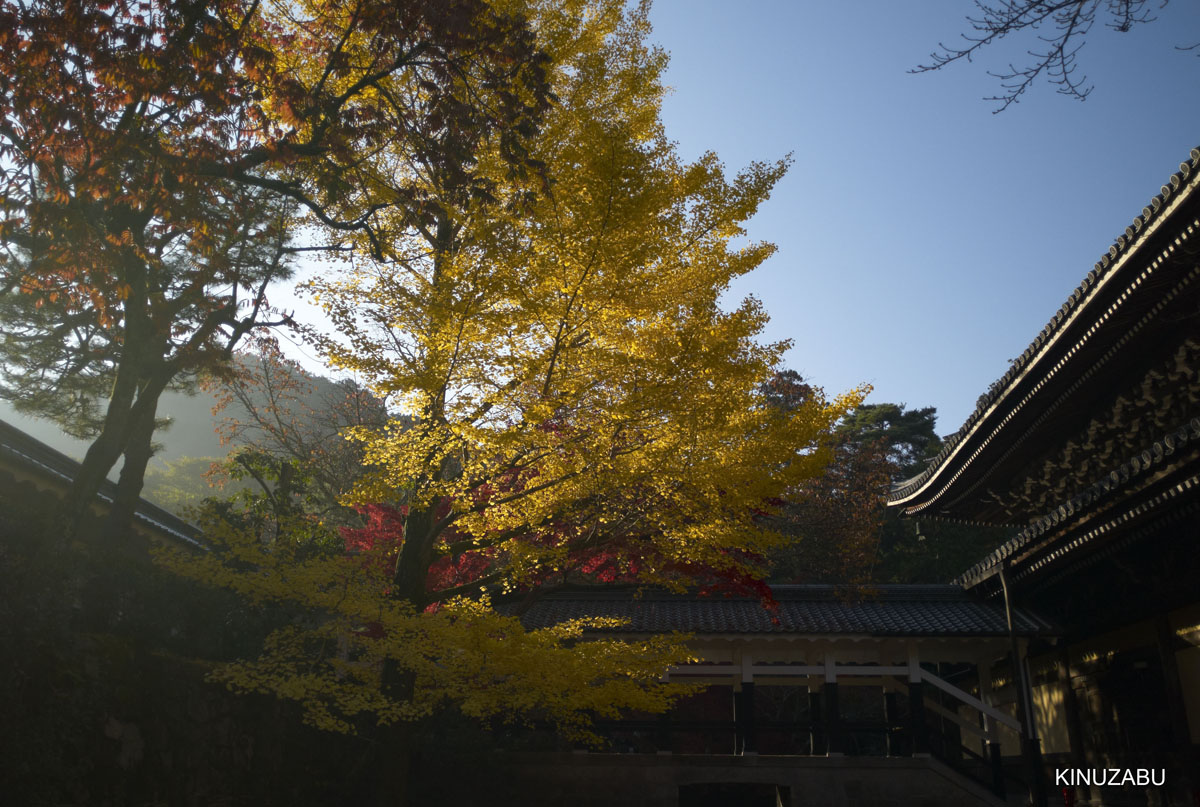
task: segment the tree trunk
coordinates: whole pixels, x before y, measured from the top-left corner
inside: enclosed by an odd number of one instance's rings
[[[104,481],[124,450],[132,420],[131,413],[138,387],[136,375],[130,367],[122,366],[118,371],[106,412],[102,430],[89,447],[72,483],[69,495],[69,529],[72,537],[78,537],[90,509]]]
[[[151,447],[158,401],[175,374],[175,369],[170,363],[159,361],[152,371],[135,370],[135,361],[120,366],[101,432],[90,447],[73,481],[69,497],[69,529],[72,537],[79,537],[88,512],[109,473],[121,455],[125,455],[116,493],[105,522],[104,535],[109,537],[130,527],[143,484],[146,466],[153,452]]]
[[[407,807],[413,799],[413,776],[418,767],[412,764],[415,750],[413,724],[401,722],[390,726],[382,726],[377,729],[379,741],[376,746],[378,750],[378,758],[375,768],[377,777],[374,790],[373,807]]]
[[[114,498],[111,504],[105,529],[106,538],[116,543],[122,543],[126,533],[131,529],[143,486],[146,467],[153,453],[152,445],[157,401],[146,401],[146,405],[130,417],[133,421],[124,454],[124,459]]]
[[[393,580],[393,593],[398,599],[410,602],[415,608],[420,609],[429,603],[426,585],[429,569],[433,559],[435,514],[431,507],[423,510],[411,511],[405,521],[403,541]]]
[[[121,447],[118,441],[116,432],[105,430],[90,446],[81,465],[74,476],[68,498],[68,527],[71,537],[79,537],[85,523],[87,515],[108,473],[115,464],[121,453]]]
[[[405,523],[402,547],[393,579],[393,596],[419,609],[427,604],[426,580],[431,562],[436,520],[434,509],[411,511]],[[419,770],[412,760],[416,749],[412,724],[402,722],[379,728],[379,776],[376,789],[375,807],[405,807],[413,791],[413,778]],[[411,701],[415,693],[415,675],[409,670],[401,669],[392,659],[384,662],[381,685],[388,697],[401,701]]]

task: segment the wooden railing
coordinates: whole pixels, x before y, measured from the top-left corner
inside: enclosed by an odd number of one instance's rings
[[[659,752],[749,755],[759,753],[811,756],[831,754],[905,756],[931,755],[1002,797],[1014,786],[1023,791],[1026,784],[1006,771],[1001,754],[1000,731],[1021,733],[1020,721],[918,664],[902,665],[697,665],[671,669],[672,680],[702,679],[741,686],[733,696],[735,714],[728,719],[686,721],[676,717],[602,722],[596,726],[613,740],[613,751],[638,753]],[[795,686],[803,691],[815,676],[824,683],[811,688],[808,707],[799,711],[807,719],[765,720],[755,707],[755,690],[767,680],[796,679]],[[884,698],[884,720],[861,720],[838,709],[838,679],[848,686],[847,677],[859,684],[879,688]]]
[[[930,717],[926,722],[929,752],[953,769],[986,787],[1002,799],[1014,784],[1019,791],[1027,790],[1027,783],[1012,774],[1003,764],[999,732],[999,725],[1006,726],[1019,736],[1022,727],[1018,720],[922,668],[921,680],[932,687],[925,699],[924,708]],[[966,707],[969,718],[960,713],[960,707]]]

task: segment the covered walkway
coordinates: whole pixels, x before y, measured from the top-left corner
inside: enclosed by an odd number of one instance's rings
[[[680,703],[670,714],[603,724],[611,753],[702,756],[932,759],[998,796],[1025,787],[1016,774],[1022,729],[1008,660],[1015,642],[1022,658],[1030,641],[1049,642],[1055,633],[1052,624],[1027,611],[1014,612],[1012,636],[1002,605],[982,600],[953,585],[881,586],[854,592],[827,586],[776,586],[777,610],[768,612],[758,600],[609,590],[552,594],[535,605],[523,619],[531,627],[587,616],[621,618],[626,625],[611,632],[635,636],[677,631],[693,634],[693,647],[703,662],[671,668],[667,679],[705,685],[703,692]]]

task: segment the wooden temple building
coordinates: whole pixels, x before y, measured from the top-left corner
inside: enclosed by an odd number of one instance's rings
[[[423,763],[432,776],[439,790],[423,794],[423,803],[484,803],[500,805],[726,805],[873,805],[877,804],[998,805],[1007,767],[998,750],[1004,737],[1015,737],[1021,724],[1002,697],[978,696],[978,671],[1005,654],[1011,638],[1004,608],[953,585],[884,586],[851,600],[831,586],[777,586],[778,612],[768,613],[758,599],[705,598],[619,588],[547,594],[524,615],[530,628],[584,616],[617,617],[627,621],[617,632],[628,638],[677,631],[691,633],[706,663],[673,668],[667,678],[704,685],[703,693],[684,702],[669,715],[627,719],[600,726],[610,745],[602,752],[571,748],[555,737],[540,733],[537,752],[516,750],[529,744],[498,742],[500,755],[467,761],[489,775],[473,777],[455,775],[465,762],[438,754]],[[36,508],[53,508],[68,488],[78,463],[0,420],[0,503],[23,501]],[[195,528],[145,500],[137,510],[137,528],[156,538],[196,545],[202,538]],[[1013,612],[1015,635],[1024,643],[1051,639],[1057,628],[1023,608]],[[0,536],[25,528],[0,506]],[[154,742],[145,742],[145,759],[173,750]],[[154,776],[134,767],[118,774],[121,781]],[[113,493],[111,483],[99,492],[98,510]]]
[[[522,620],[534,628],[584,616],[618,618],[625,626],[605,632],[633,638],[671,632],[689,632],[702,663],[672,667],[667,679],[706,685],[701,694],[683,701],[667,715],[601,724],[611,746],[605,752],[561,757],[552,767],[536,757],[511,757],[524,789],[554,794],[544,803],[700,805],[998,805],[1023,794],[1016,758],[1005,760],[1002,747],[1017,748],[1021,724],[1007,691],[1007,670],[996,664],[1013,646],[1054,640],[1058,627],[1023,608],[1007,610],[954,585],[890,585],[854,592],[828,585],[774,586],[778,609],[769,613],[758,599],[712,597],[626,590],[551,593],[536,603]]]
[[[438,803],[784,807],[882,805],[1200,805],[1200,319],[1200,150],[1194,150],[1004,375],[981,396],[977,408],[926,470],[894,489],[889,505],[912,517],[1009,528],[1011,538],[945,585],[884,586],[852,596],[826,586],[776,587],[779,611],[768,614],[757,601],[617,590],[549,593],[522,617],[532,627],[583,616],[624,617],[626,636],[688,631],[705,663],[673,668],[668,677],[707,685],[665,717],[634,718],[604,726],[611,745],[604,754],[575,749],[506,752],[487,777],[460,776],[461,760],[429,759],[431,772],[447,764]],[[65,483],[71,462],[0,423],[0,482],[38,475]],[[139,513],[154,529],[193,541],[186,525],[150,506]]]
[[[1057,644],[1031,643],[1024,656],[1029,678],[1030,741],[1042,757],[1050,789],[1077,804],[1200,804],[1200,264],[1200,150],[1194,150],[1009,369],[981,398],[975,411],[925,472],[897,488],[889,504],[914,517],[1011,527],[1013,537],[953,582],[987,601],[1009,601],[1053,618],[1062,636]],[[1163,786],[1079,784],[1063,770],[1162,770]]]

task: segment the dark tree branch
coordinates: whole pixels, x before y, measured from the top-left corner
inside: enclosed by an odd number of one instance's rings
[[[909,71],[915,73],[938,70],[958,61],[971,61],[984,49],[1010,36],[1033,32],[1039,44],[1027,51],[1028,61],[1023,65],[1011,64],[1005,69],[988,73],[1000,81],[1003,93],[985,99],[1000,103],[995,112],[1001,112],[1016,102],[1035,82],[1044,77],[1062,94],[1084,101],[1093,89],[1084,75],[1076,76],[1077,59],[1098,16],[1107,16],[1106,27],[1119,32],[1128,32],[1135,25],[1153,21],[1148,5],[1149,0],[1001,0],[994,2],[975,0],[978,15],[966,17],[972,33],[962,35],[965,44],[958,46],[941,45],[930,56],[931,61]],[[1165,6],[1168,0],[1161,0],[1160,6]]]

